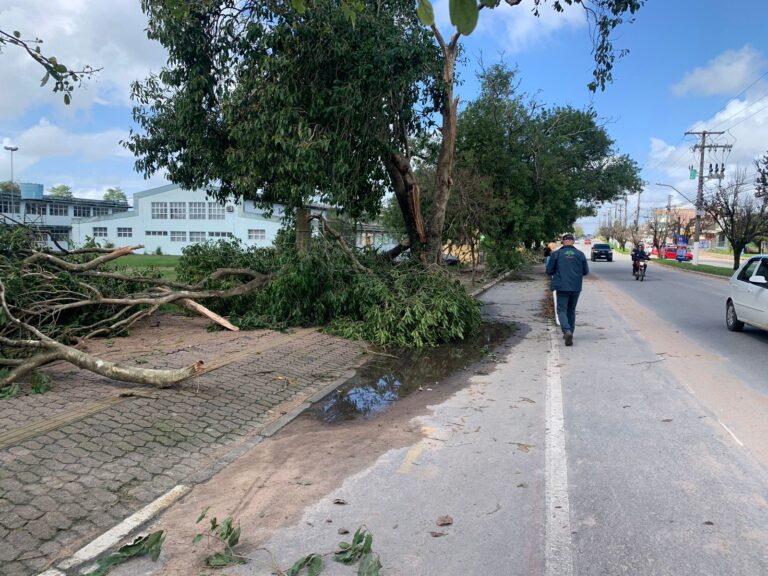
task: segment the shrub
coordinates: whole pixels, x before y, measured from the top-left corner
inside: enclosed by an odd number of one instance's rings
[[[263,273],[276,272],[276,278],[262,289],[247,295],[211,303],[219,313],[230,315],[230,320],[242,328],[261,328],[284,329],[291,326],[326,325],[328,332],[351,338],[364,339],[384,346],[431,346],[450,340],[464,338],[476,330],[480,323],[479,304],[467,294],[458,281],[436,266],[427,268],[411,261],[394,265],[374,253],[366,252],[358,255],[362,263],[374,273],[369,274],[356,269],[348,256],[335,245],[317,238],[306,255],[298,255],[290,244],[268,249],[245,248],[235,240],[196,245],[185,249],[177,270],[181,280],[196,283],[219,267],[247,267]]]

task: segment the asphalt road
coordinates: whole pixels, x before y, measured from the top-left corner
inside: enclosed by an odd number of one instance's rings
[[[747,326],[741,334],[728,332],[725,325],[725,303],[728,293],[728,280],[724,278],[676,270],[650,261],[644,282],[635,281],[631,273],[630,257],[616,253],[613,262],[609,263],[604,261],[590,262],[590,271],[595,277],[608,282],[657,315],[673,325],[683,335],[713,353],[720,355],[727,364],[728,370],[756,390],[768,395],[768,378],[765,367],[765,356],[768,351],[768,332],[755,329]],[[654,334],[645,334],[651,340]]]

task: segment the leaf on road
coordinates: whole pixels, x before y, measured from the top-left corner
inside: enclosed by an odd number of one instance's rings
[[[447,533],[443,532],[431,531],[429,532],[432,537],[441,537],[447,535]]]
[[[348,502],[342,499],[341,499],[338,498],[333,500],[333,503],[339,505],[347,505],[348,503]]]
[[[533,446],[534,448],[534,445],[523,443],[512,442],[511,444],[512,444],[518,448],[521,452],[528,453]]]
[[[447,515],[444,515],[437,518],[436,523],[439,526],[444,526],[451,525],[453,524],[453,520],[451,516]]]
[[[674,420],[671,418],[665,418],[667,419],[662,419],[661,422],[665,422],[666,423],[671,422]]]

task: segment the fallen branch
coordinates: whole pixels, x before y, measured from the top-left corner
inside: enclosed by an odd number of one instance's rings
[[[373,271],[361,264],[354,253],[349,247],[343,237],[329,225],[322,215],[316,214],[309,217],[308,220],[316,219],[320,222],[324,233],[330,235],[335,240],[350,259],[355,267],[362,272],[373,275]]]

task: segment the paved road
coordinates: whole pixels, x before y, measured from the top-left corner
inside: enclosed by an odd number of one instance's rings
[[[631,274],[629,257],[617,253],[613,263],[601,261],[590,263],[594,276],[608,282],[617,289],[627,294],[642,306],[653,311],[657,316],[670,323],[683,334],[712,353],[720,355],[727,364],[727,370],[764,394],[768,394],[768,380],[765,376],[765,355],[768,350],[768,332],[746,327],[743,333],[729,333],[725,327],[725,303],[728,292],[728,281],[723,278],[680,271],[659,265],[652,260],[649,264],[646,278],[643,283],[637,282]],[[653,334],[646,334],[649,339]]]
[[[510,576],[641,576],[768,575],[768,452],[763,421],[768,420],[768,396],[730,369],[737,356],[726,357],[722,350],[765,354],[765,336],[746,332],[741,344],[724,344],[721,297],[708,292],[724,289],[725,283],[652,267],[647,283],[636,283],[629,274],[629,260],[595,266],[580,300],[574,347],[564,348],[559,333],[540,317],[547,284],[542,277],[500,285],[484,295],[487,315],[515,320],[521,329],[495,371],[468,377],[464,389],[410,422],[421,427],[422,440],[389,450],[309,505],[299,520],[264,539],[252,539],[243,531],[243,552],[254,560],[227,573],[245,576],[269,573],[275,566],[258,548],[270,549],[278,566],[289,566],[305,553],[332,551],[340,538],[336,529],[364,525],[375,535],[374,545],[384,564],[383,574],[413,576],[495,574]],[[179,559],[162,557],[159,567],[142,563],[117,571],[115,575],[166,574],[164,566],[179,565]],[[356,570],[327,561],[324,576],[353,574]],[[438,516],[451,515],[452,525],[437,526]],[[356,431],[348,429],[348,446],[356,446]],[[215,494],[215,477],[207,493]],[[174,528],[160,519],[156,526]],[[188,564],[189,574],[200,567]]]

